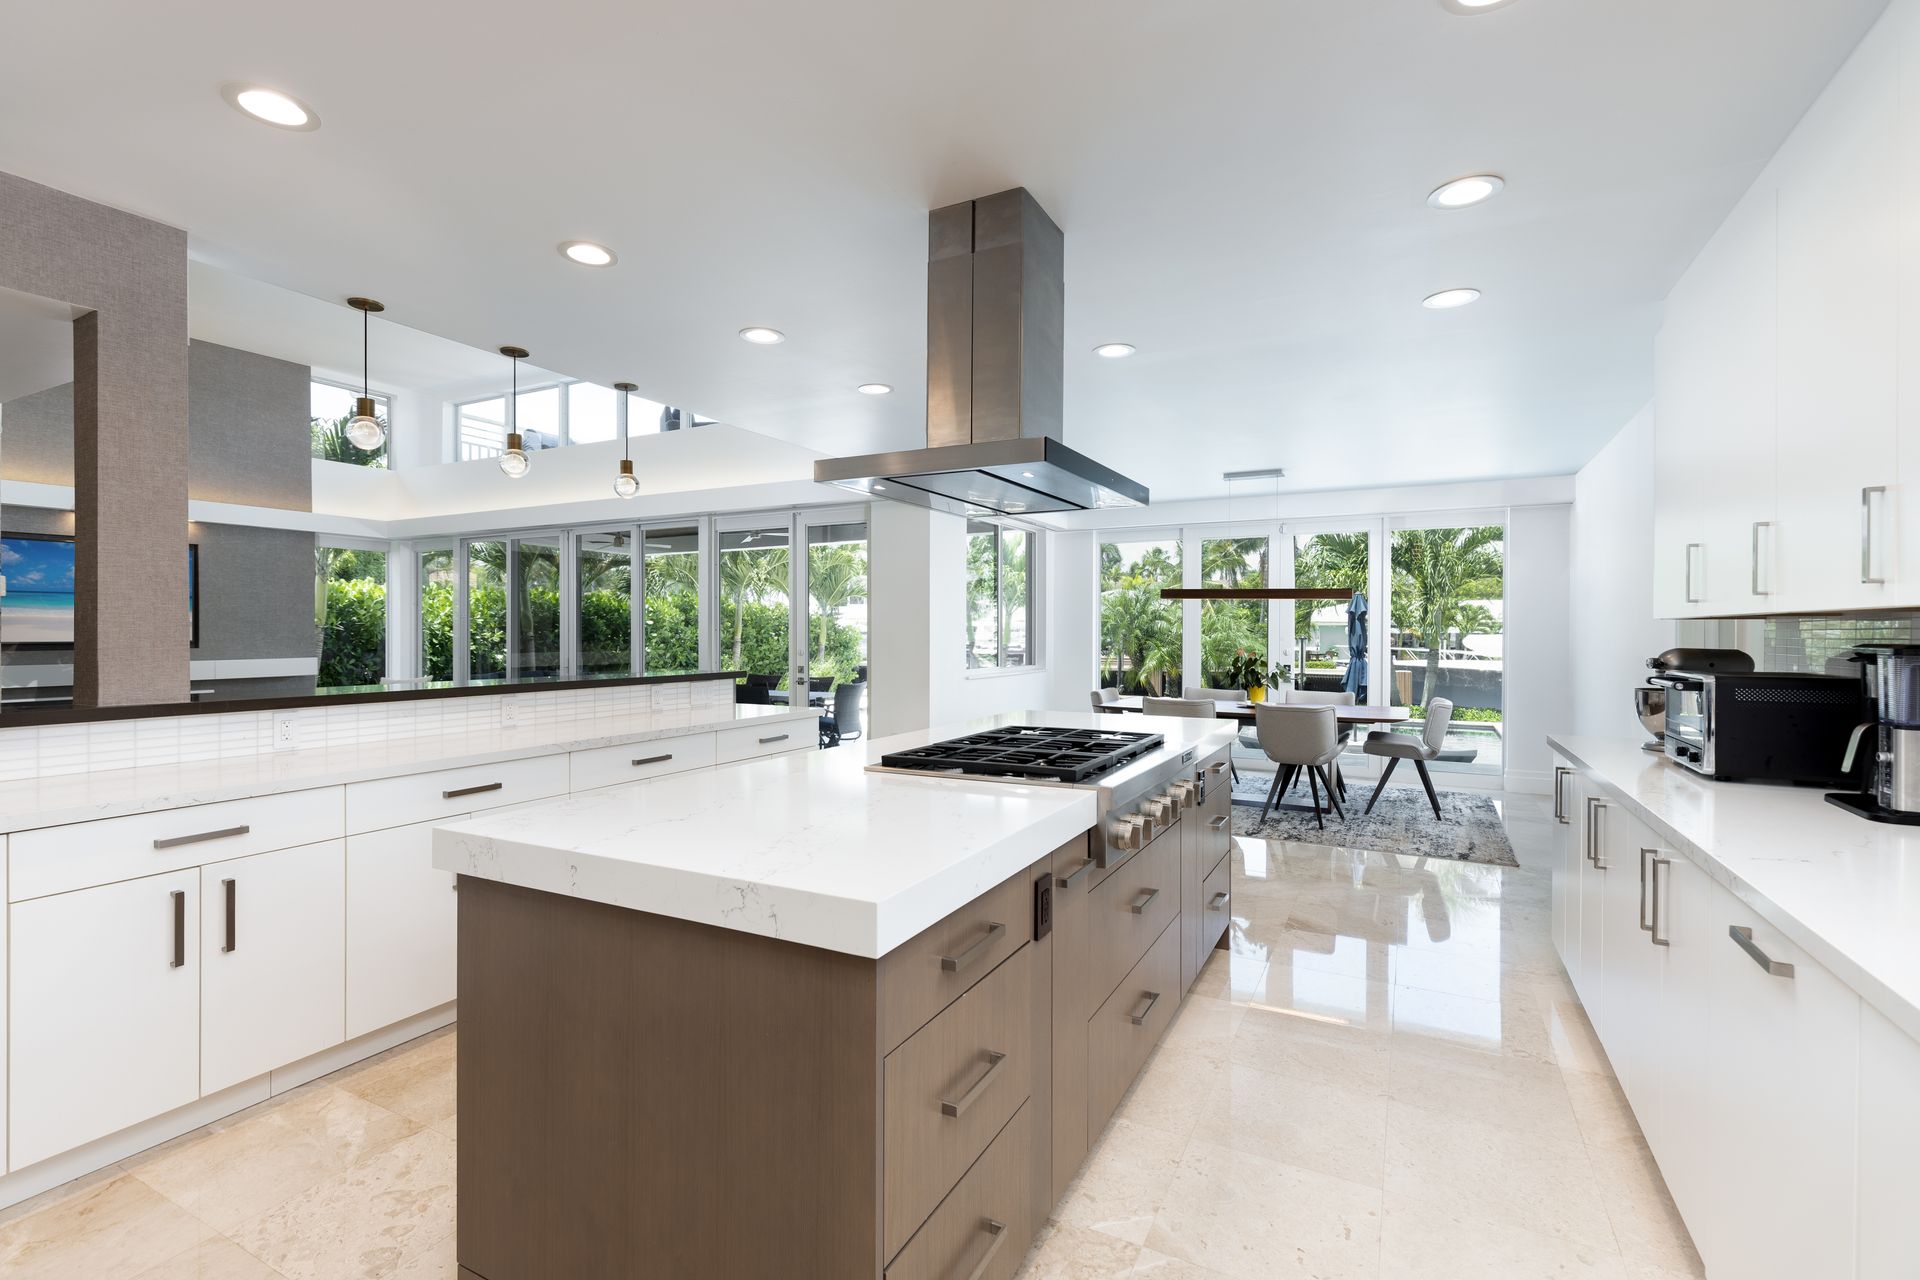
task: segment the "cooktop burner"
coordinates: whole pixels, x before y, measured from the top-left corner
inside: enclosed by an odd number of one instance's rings
[[[1024,726],[997,729],[881,756],[880,765],[887,768],[1085,783],[1160,747],[1165,739],[1161,734]]]

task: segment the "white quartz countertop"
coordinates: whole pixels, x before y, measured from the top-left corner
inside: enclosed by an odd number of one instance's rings
[[[411,736],[335,749],[315,749],[211,759],[161,767],[95,771],[0,783],[0,833],[38,828],[470,765],[478,765],[722,729],[744,723],[775,723],[819,716],[820,710],[731,704],[709,709],[659,711],[595,721],[591,734],[556,740],[551,730],[515,728],[440,736]]]
[[[1749,783],[1716,783],[1695,775],[1623,738],[1549,737],[1549,745],[1600,780],[1628,809],[1910,1035],[1920,1039],[1920,828],[1871,822],[1826,803],[1824,790]]]
[[[435,833],[434,864],[445,870],[877,959],[1094,824],[1096,795],[1086,788],[867,771],[881,754],[1005,724],[1113,728],[1114,718],[1093,713],[1023,712],[709,772],[679,774],[442,826]],[[1174,751],[1197,745],[1208,753],[1232,742],[1236,727],[1225,722],[1129,717],[1125,729],[1162,733]]]

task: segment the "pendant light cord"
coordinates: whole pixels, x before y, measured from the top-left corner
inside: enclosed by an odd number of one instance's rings
[[[370,376],[369,367],[370,355],[369,341],[370,313],[363,309],[363,398],[370,398]]]

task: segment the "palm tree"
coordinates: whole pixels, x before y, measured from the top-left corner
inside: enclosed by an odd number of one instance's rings
[[[1134,683],[1147,688],[1146,674],[1150,671],[1171,672],[1179,668],[1182,641],[1179,604],[1160,599],[1158,582],[1135,580],[1104,593],[1102,603],[1103,650],[1114,655],[1117,664],[1116,677],[1124,675],[1128,658],[1133,660]]]
[[[1465,608],[1478,608],[1469,602],[1499,598],[1503,594],[1504,530],[1500,525],[1459,528],[1402,530],[1395,533],[1392,557],[1394,601],[1406,597],[1410,605],[1410,616],[1426,649],[1426,663],[1420,703],[1429,704],[1438,691],[1441,650],[1450,631],[1461,627]]]
[[[745,607],[750,601],[756,603],[786,591],[788,580],[788,554],[785,547],[754,550],[727,550],[720,554],[720,571],[723,600],[732,602],[734,615],[733,644],[731,669],[740,670],[743,656]]]
[[[824,624],[820,628],[816,660],[825,661],[830,625],[837,620],[839,611],[848,605],[865,599],[867,591],[867,563],[865,555],[852,544],[836,544],[812,548],[808,568],[809,593],[823,616]]]

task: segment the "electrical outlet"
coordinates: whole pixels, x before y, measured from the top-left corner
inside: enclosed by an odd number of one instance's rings
[[[500,723],[502,728],[511,728],[516,727],[521,723],[520,712],[520,698],[513,696],[507,696],[500,699]]]
[[[275,751],[289,751],[294,748],[296,736],[295,719],[291,716],[281,716],[276,718],[274,745]]]

